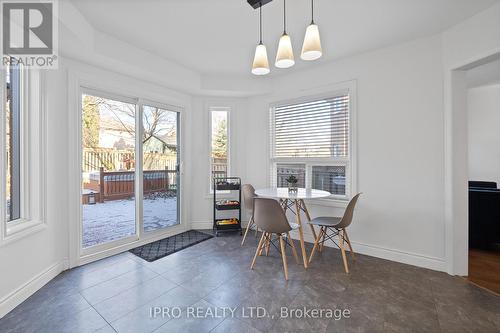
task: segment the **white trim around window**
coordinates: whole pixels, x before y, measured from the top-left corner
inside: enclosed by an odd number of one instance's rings
[[[212,174],[212,121],[212,112],[217,111],[227,112],[227,118],[226,122],[227,132],[227,149],[226,172],[228,177],[232,174],[231,165],[231,147],[232,139],[231,135],[232,121],[232,114],[233,106],[225,104],[219,103],[210,103],[206,105],[208,117],[208,157],[207,155],[209,168],[208,169],[208,194],[210,197],[213,193],[212,182],[213,177]]]
[[[344,206],[351,197],[357,193],[357,143],[356,141],[357,107],[356,82],[354,80],[324,87],[315,91],[307,92],[301,91],[301,96],[297,98],[297,94],[289,94],[271,102],[269,106],[269,182],[270,186],[277,186],[277,164],[286,164],[297,165],[302,173],[306,177],[303,181],[305,188],[313,188],[312,179],[313,167],[345,167],[345,195],[332,195],[329,199],[315,200],[315,204],[326,205],[337,205]],[[346,94],[349,95],[349,120],[348,149],[347,156],[343,157],[276,157],[275,130],[275,108],[279,106],[300,104],[323,99],[330,99],[337,96],[341,96]]]
[[[12,221],[6,221],[6,188],[2,185],[0,192],[1,201],[0,206],[1,221],[0,232],[0,246],[17,240],[44,229],[46,225],[45,213],[46,193],[46,165],[45,161],[46,151],[46,119],[45,76],[43,71],[37,70],[22,70],[21,75],[21,105],[22,109],[20,127],[21,131],[20,138],[20,197],[21,201],[20,218]],[[6,98],[5,94],[6,88],[4,80],[1,81],[1,108],[2,112],[0,118],[2,129],[6,129],[6,113],[5,108]],[[0,139],[1,150],[0,163],[5,167],[6,146],[5,133]],[[5,184],[7,177],[5,168],[1,167],[1,183]]]

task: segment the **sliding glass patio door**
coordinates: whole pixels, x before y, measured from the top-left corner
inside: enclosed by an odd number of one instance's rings
[[[136,236],[135,191],[135,160],[136,136],[135,132],[136,104],[89,94],[82,94],[82,230],[82,247],[86,248]]]
[[[179,147],[178,132],[179,113],[155,106],[144,105],[142,117],[143,135],[142,145],[143,155],[143,215],[143,228],[146,233],[155,231],[179,224],[179,187]]]
[[[169,227],[179,224],[180,183],[179,168],[180,159],[179,130],[180,112],[173,107],[144,103],[137,99],[128,99],[90,90],[86,90],[81,96],[81,137],[82,143],[81,210],[81,248],[87,253],[98,252],[109,247],[139,241],[155,233],[160,233]]]

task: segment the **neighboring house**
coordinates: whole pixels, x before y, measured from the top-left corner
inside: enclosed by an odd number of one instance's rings
[[[177,139],[176,132],[174,131],[164,135],[153,136],[148,140],[144,143],[143,150],[146,154],[148,152],[151,153],[163,153],[161,154],[172,152],[177,152]]]

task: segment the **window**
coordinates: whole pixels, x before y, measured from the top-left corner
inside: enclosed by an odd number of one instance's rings
[[[0,182],[2,186],[0,192],[0,241],[11,241],[32,232],[31,228],[36,226],[38,231],[42,229],[44,221],[45,180],[44,169],[45,164],[44,137],[45,119],[43,109],[45,99],[42,94],[43,74],[36,70],[25,70],[22,65],[11,61],[2,68],[2,81],[0,82],[2,101],[1,105],[0,122],[2,136],[0,138],[0,160],[3,165],[0,172]]]
[[[288,185],[286,179],[291,176],[295,176],[298,180],[297,187],[305,188],[306,164],[297,164],[277,163],[276,168],[277,178],[277,187],[287,187]]]
[[[335,195],[346,195],[345,180],[345,166],[312,166],[312,188],[324,190],[329,192]]]
[[[324,98],[314,98],[293,102],[276,104],[271,109],[271,166],[272,184],[278,187],[287,187],[287,177],[294,175],[298,180],[297,186],[328,191],[332,194],[332,198],[347,199],[350,187],[349,177],[351,164],[350,141],[350,94],[347,90]]]
[[[213,183],[213,177],[225,177],[229,176],[229,108],[221,107],[209,107],[210,115],[210,184]]]
[[[21,192],[21,124],[22,114],[23,110],[21,104],[22,80],[21,69],[20,65],[13,64],[7,67],[6,71],[5,94],[6,98],[5,109],[5,159],[6,163],[5,168],[6,172],[5,193],[5,218],[7,222],[18,220],[21,218],[21,203],[22,205]]]

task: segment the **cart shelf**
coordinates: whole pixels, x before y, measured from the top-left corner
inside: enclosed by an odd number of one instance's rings
[[[215,204],[215,208],[218,210],[238,210],[240,209],[240,205],[239,201],[234,201],[230,203],[226,203],[223,201],[219,201]]]

